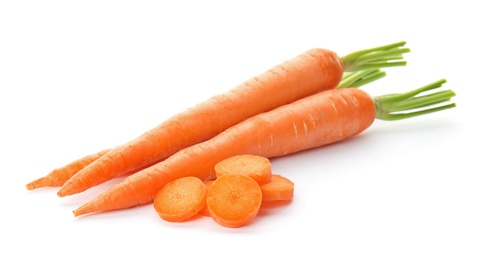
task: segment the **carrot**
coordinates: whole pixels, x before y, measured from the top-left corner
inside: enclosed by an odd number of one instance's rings
[[[262,194],[260,186],[254,179],[247,175],[229,174],[221,176],[215,180],[208,191],[207,200],[207,205],[211,216],[216,222],[226,227],[236,228],[247,224],[255,218],[258,212],[262,202]]]
[[[329,50],[317,48],[309,50],[257,76],[244,82],[227,92],[213,97],[170,118],[127,143],[110,150],[106,155],[77,173],[64,184],[58,192],[58,196],[62,197],[78,193],[116,177],[154,164],[167,158],[179,150],[213,137],[228,128],[248,118],[321,91],[335,88],[339,83],[345,71],[356,71],[370,67],[404,66],[406,61],[401,61],[402,53],[409,52],[408,48],[402,48],[406,42],[397,43],[356,52],[340,58],[337,54]]]
[[[185,177],[183,178],[177,179],[165,185],[157,194],[153,204],[156,211],[162,219],[172,222],[179,222],[184,221],[194,216],[203,208],[206,203],[207,195],[207,189],[200,179],[193,177]]]
[[[79,171],[98,159],[109,151],[109,148],[96,153],[85,156],[79,159],[73,161],[59,168],[54,169],[46,175],[31,182],[26,185],[27,190],[31,190],[44,187],[56,187],[61,186],[70,178]]]
[[[215,173],[217,178],[223,175],[230,174],[240,174],[247,175],[257,181],[257,183],[261,185],[267,183],[271,180],[272,174],[271,163],[268,158],[251,154],[241,154],[243,155],[238,155],[227,158],[218,163],[214,167]]]
[[[288,179],[280,175],[273,174],[271,179],[268,183],[261,185],[262,197],[262,201],[271,201],[290,200],[294,197],[294,183]]]
[[[128,208],[152,202],[155,195],[167,182],[186,176],[193,176],[205,180],[215,179],[214,165],[227,157],[243,154],[253,154],[269,158],[282,156],[344,140],[360,133],[369,127],[375,119],[394,120],[407,118],[454,107],[454,103],[436,107],[428,108],[427,106],[449,101],[455,93],[449,90],[418,97],[416,95],[441,86],[446,80],[441,80],[407,93],[387,95],[373,98],[361,89],[347,88],[324,91],[275,109],[266,113],[262,113],[232,127],[211,139],[181,150],[164,161],[133,174],[90,201],[73,211],[75,216],[96,212]],[[417,111],[404,111],[418,109]]]
[[[207,205],[205,201],[205,204],[203,208],[199,212],[201,215],[209,217],[211,216]],[[209,180],[207,181],[203,181],[204,185],[206,186],[207,190],[209,190],[211,185],[213,184],[214,180]]]

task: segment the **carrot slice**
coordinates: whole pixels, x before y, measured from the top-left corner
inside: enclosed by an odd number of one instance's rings
[[[246,175],[239,175],[227,174],[221,176],[214,181],[210,187],[207,197],[207,204],[210,214],[215,221],[223,226],[233,228],[244,226],[254,219],[258,212],[262,202],[262,194],[260,186],[254,179]]]
[[[184,178],[177,179],[166,184],[157,194],[154,200],[154,207],[160,217],[166,221],[175,222],[180,222],[188,219],[198,213],[205,205],[207,196],[207,189],[201,180],[195,177],[182,177]]]
[[[271,166],[269,159],[264,157],[255,155],[247,154],[232,156],[217,163],[214,168],[217,177],[227,174],[238,174],[247,175],[255,180],[259,184],[261,185],[269,182],[271,178],[272,173]]]
[[[280,175],[273,174],[270,182],[265,184],[261,185],[262,197],[262,201],[271,201],[290,200],[293,198],[294,192],[294,183],[290,180]]]
[[[211,216],[206,202],[205,200],[205,204],[203,208],[199,212],[201,215],[209,217]],[[207,188],[207,190],[209,190],[211,185],[214,181],[215,180],[208,180],[210,181],[205,181],[203,182],[204,184]]]

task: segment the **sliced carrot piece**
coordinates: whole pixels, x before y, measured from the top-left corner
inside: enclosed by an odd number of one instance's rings
[[[206,202],[205,200],[205,204],[203,208],[199,212],[201,215],[209,217],[211,216]],[[209,190],[211,185],[214,181],[215,180],[210,180],[208,181],[203,181],[204,185],[208,188],[206,189]]]
[[[293,198],[294,192],[294,183],[290,180],[280,175],[273,174],[270,182],[262,185],[261,184],[262,198],[263,201],[271,201],[290,200]]]
[[[246,175],[239,175],[227,174],[221,176],[214,181],[210,187],[207,197],[207,204],[210,214],[215,221],[223,226],[233,228],[244,226],[250,222],[256,217],[262,202],[262,194],[260,186],[254,179]]]
[[[162,219],[172,222],[180,222],[188,219],[198,213],[205,205],[207,196],[207,188],[199,178],[189,176],[177,179],[166,184],[157,194],[154,200],[154,208]]]
[[[247,175],[255,180],[259,184],[261,185],[269,182],[272,175],[271,164],[268,158],[260,156],[248,154],[241,155],[235,155],[223,160],[216,164],[214,168],[217,177],[227,174],[238,174]]]

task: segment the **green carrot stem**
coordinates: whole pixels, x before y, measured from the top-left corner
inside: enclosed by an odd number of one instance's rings
[[[377,111],[376,116],[377,119],[386,120],[398,120],[435,112],[455,107],[455,103],[447,104],[441,104],[447,102],[448,102],[456,95],[454,91],[450,90],[445,90],[425,95],[417,96],[422,93],[441,87],[447,80],[443,79],[413,90],[403,93],[385,95],[374,97],[375,106]]]
[[[377,61],[384,60],[396,60],[403,59],[403,53],[410,52],[410,49],[406,48],[394,48],[396,49],[384,50],[373,53],[369,53],[365,55],[359,57],[354,60],[354,63],[361,63]]]
[[[385,99],[385,102],[390,103],[394,103],[409,99],[410,98],[414,97],[419,94],[427,91],[441,87],[446,81],[445,79],[442,79],[429,84],[428,84],[424,86],[404,93],[394,94],[390,94],[384,95],[379,97],[379,99]]]
[[[341,58],[344,64],[345,71],[349,72],[370,69],[377,69],[385,67],[401,66],[405,66],[406,62],[402,60],[403,58],[402,54],[405,53],[410,52],[410,48],[402,48],[407,43],[404,41],[396,43],[358,51],[349,54],[342,57]]]
[[[407,100],[403,102],[396,103],[392,108],[393,111],[399,111],[412,109],[416,109],[441,103],[450,101],[450,97],[455,96],[455,93],[451,90],[442,91],[424,96],[417,97]]]
[[[417,116],[436,112],[451,108],[456,107],[456,106],[455,102],[451,104],[445,105],[428,109],[413,112],[403,113],[398,113],[387,115],[386,118],[378,118],[378,119],[390,121],[394,120],[398,120],[405,119]]]
[[[387,75],[386,74],[385,72],[378,69],[371,69],[369,70],[365,70],[345,73],[337,88],[357,88],[379,79]]]
[[[408,63],[406,61],[402,61],[390,62],[383,61],[381,62],[376,62],[361,64],[356,68],[353,68],[347,71],[354,71],[371,69],[375,69],[389,67],[404,66]]]

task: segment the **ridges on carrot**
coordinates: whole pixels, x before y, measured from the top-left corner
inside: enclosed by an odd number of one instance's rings
[[[204,180],[215,179],[214,167],[216,163],[231,156],[242,154],[254,154],[269,158],[281,156],[341,141],[360,133],[369,127],[376,118],[386,120],[403,119],[454,107],[455,103],[435,107],[438,103],[448,102],[455,93],[451,91],[443,91],[422,96],[416,96],[431,89],[440,87],[446,80],[441,80],[409,93],[395,94],[373,98],[367,93],[362,90],[353,88],[324,91],[275,109],[269,112],[260,114],[230,128],[211,139],[181,150],[166,160],[133,174],[96,198],[86,203],[74,211],[75,216],[96,212],[127,208],[152,202],[157,192],[168,182],[186,176],[194,176]],[[404,112],[412,108],[420,111]],[[192,170],[196,165],[197,171]]]
[[[309,50],[245,82],[225,93],[213,97],[170,118],[164,122],[127,143],[116,147],[101,158],[83,169],[70,178],[58,191],[58,195],[62,197],[78,193],[118,176],[150,166],[167,158],[179,150],[210,138],[232,126],[250,117],[270,110],[324,90],[333,89],[339,84],[345,70],[357,71],[361,69],[406,65],[402,59],[402,54],[410,50],[404,47],[405,41],[379,47],[365,50],[341,57],[329,50],[317,48]]]

